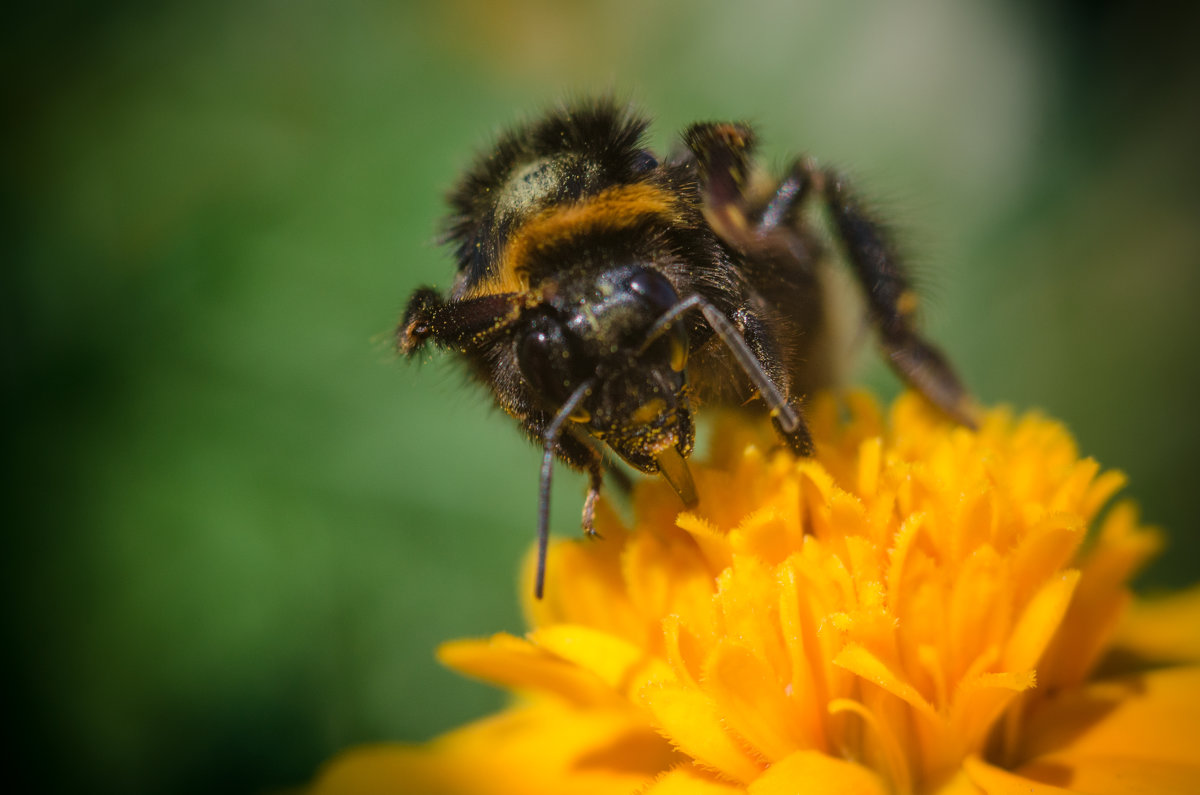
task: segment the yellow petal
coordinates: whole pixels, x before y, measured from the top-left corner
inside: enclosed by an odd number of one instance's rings
[[[836,793],[840,795],[886,795],[891,791],[873,771],[857,764],[814,751],[800,750],[774,764],[747,788],[748,795],[794,795],[799,792],[810,793]]]
[[[659,772],[680,761],[665,741],[624,712],[609,710],[580,710],[552,702],[540,702],[529,706],[511,709],[446,734],[426,746],[381,745],[363,748],[335,758],[321,773],[312,791],[316,795],[403,795],[410,792],[426,795],[555,795],[598,795],[632,791],[650,782]]]

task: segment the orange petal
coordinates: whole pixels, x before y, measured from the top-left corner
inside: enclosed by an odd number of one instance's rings
[[[1041,783],[984,762],[977,757],[969,757],[962,763],[970,782],[976,785],[985,795],[1069,795],[1075,791]],[[951,791],[957,793],[965,790],[957,788],[962,786],[960,781],[955,781],[956,788]]]
[[[625,544],[621,557],[622,573],[630,602],[643,621],[643,630],[650,630],[654,621],[644,621],[648,617],[657,617],[676,612],[688,612],[694,609],[694,605],[707,603],[714,588],[712,576],[702,555],[692,544],[679,543],[684,536],[680,533],[671,533],[669,538],[664,538],[655,533],[640,533]]]
[[[653,656],[641,647],[602,631],[581,625],[559,624],[532,631],[529,636],[534,644],[594,674],[609,687],[632,698],[645,682],[652,680],[669,681],[675,677],[669,665],[663,660]]]
[[[644,629],[644,620],[630,605],[622,575],[620,557],[627,535],[614,514],[612,507],[602,500],[597,507],[597,529],[602,537],[598,539],[555,539],[551,545],[544,599],[533,598],[533,583],[536,564],[536,546],[531,546],[523,565],[520,592],[527,625],[533,627],[562,622],[580,623],[602,628],[619,635],[634,637]]]
[[[765,661],[744,647],[724,641],[714,650],[705,668],[704,688],[711,696],[724,724],[760,755],[770,760],[783,758],[802,745],[798,725],[798,712],[787,697],[784,684],[780,682]]]
[[[961,742],[963,748],[982,747],[987,734],[1002,711],[1016,700],[1018,693],[1028,690],[1036,686],[1036,676],[1034,670],[1021,673],[999,673],[975,675],[960,684],[955,695],[951,719],[957,740]]]
[[[1060,573],[1037,591],[1018,620],[1012,631],[1001,666],[1004,670],[1023,671],[1036,667],[1049,643],[1053,639],[1066,612],[1080,577],[1078,570],[1067,570]]]
[[[734,638],[742,645],[750,649],[768,663],[771,671],[776,672],[782,678],[791,667],[779,628],[778,587],[773,572],[756,559],[748,556],[737,556],[732,568],[722,572],[718,579],[718,592],[712,603],[720,612],[723,622],[722,634],[727,638]]]
[[[911,792],[912,773],[899,735],[890,730],[877,713],[860,702],[845,698],[837,698],[829,702],[828,710],[831,715],[846,713],[856,715],[862,720],[873,740],[876,747],[872,755],[883,763],[894,789],[901,792]]]
[[[1045,517],[1036,525],[1028,530],[1012,553],[1012,571],[1018,575],[1016,602],[1023,605],[1041,585],[1056,572],[1065,567],[1077,551],[1086,533],[1087,525],[1075,514],[1052,514]]]
[[[1020,758],[1032,761],[1051,753],[1061,761],[1071,757],[1157,760],[1190,766],[1194,773],[1192,792],[1200,776],[1200,667],[1191,666],[1103,680],[1049,699],[1031,713],[1022,741]]]
[[[1178,763],[1161,760],[1151,760],[1104,756],[1086,756],[1065,754],[1046,756],[1020,768],[1016,773],[1028,779],[1040,782],[1061,784],[1073,792],[1084,792],[1090,795],[1194,795],[1200,785],[1200,765]]]
[[[315,795],[399,795],[417,792],[427,795],[505,795],[509,793],[598,795],[632,791],[650,782],[655,775],[679,761],[666,742],[625,713],[608,710],[581,710],[547,701],[503,712],[453,731],[424,746],[382,745],[358,749],[335,758],[321,773],[312,790]]]
[[[668,685],[652,685],[642,690],[642,700],[650,710],[661,732],[675,746],[705,767],[712,769],[735,781],[746,783],[757,777],[761,771],[760,763],[730,737],[714,707],[711,699],[700,692]]]
[[[746,791],[741,787],[721,781],[713,775],[688,763],[675,768],[662,775],[647,789],[640,795],[737,795]]]
[[[852,672],[875,684],[909,704],[921,715],[935,723],[939,721],[939,716],[926,699],[910,684],[894,673],[885,663],[862,647],[855,644],[848,644],[834,659],[834,664]]]
[[[862,497],[867,498],[874,497],[878,489],[879,477],[882,466],[883,448],[883,440],[879,436],[864,440],[859,446],[859,458],[857,472],[857,493]]]
[[[713,571],[720,571],[729,565],[731,552],[727,535],[713,523],[695,512],[682,512],[676,519],[676,526],[689,534],[695,539],[697,546]]]
[[[1110,498],[1126,485],[1127,479],[1123,472],[1116,470],[1109,470],[1100,474],[1091,484],[1084,497],[1081,512],[1085,519],[1090,521]]]
[[[487,639],[450,641],[440,645],[437,652],[438,659],[447,666],[465,674],[519,691],[554,693],[578,705],[591,705],[616,704],[619,700],[612,690],[588,671],[538,648],[526,640],[502,632]]]
[[[1117,635],[1116,643],[1120,650],[1144,659],[1161,662],[1200,662],[1200,585],[1167,597],[1134,602]]]
[[[811,750],[802,750],[793,753],[773,765],[747,788],[748,795],[793,795],[798,792],[813,793],[837,793],[841,795],[886,795],[891,791],[873,771],[860,765]]]
[[[735,555],[753,555],[767,563],[775,563],[787,557],[797,546],[795,534],[789,532],[789,528],[774,505],[766,505],[745,517],[730,535],[731,548]],[[798,490],[794,484],[789,484],[798,495]]]

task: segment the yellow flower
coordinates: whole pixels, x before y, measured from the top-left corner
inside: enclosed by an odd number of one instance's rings
[[[990,411],[977,432],[947,424],[911,394],[898,399],[886,422],[872,399],[855,394],[842,421],[833,399],[819,400],[809,414],[818,454],[802,461],[776,449],[765,431],[725,417],[715,434],[709,464],[694,468],[700,506],[682,515],[670,487],[654,479],[637,486],[630,530],[607,505],[597,520],[603,542],[563,541],[552,547],[545,601],[528,601],[529,634],[447,643],[439,655],[451,668],[510,688],[520,696],[512,708],[419,747],[382,746],[349,752],[328,766],[315,789],[321,793],[810,793],[1196,792],[1200,785],[1200,601],[1195,592],[1161,605],[1131,605],[1127,581],[1160,544],[1126,502],[1097,517],[1124,477],[1081,457],[1063,426],[1039,416]]]

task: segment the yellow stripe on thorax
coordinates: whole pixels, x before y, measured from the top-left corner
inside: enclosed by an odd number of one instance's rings
[[[510,234],[494,274],[484,279],[470,290],[469,297],[498,293],[521,292],[529,289],[528,263],[533,254],[569,240],[598,231],[633,227],[645,221],[648,216],[658,216],[670,221],[678,217],[673,195],[664,189],[643,183],[615,186],[575,203],[554,206],[533,215]]]

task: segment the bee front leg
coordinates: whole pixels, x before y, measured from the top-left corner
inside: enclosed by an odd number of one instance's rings
[[[560,434],[556,451],[557,457],[571,468],[586,472],[588,476],[588,487],[583,506],[581,518],[581,527],[584,535],[590,538],[601,538],[595,529],[595,514],[596,506],[602,490],[605,471],[603,455],[588,440],[587,436],[568,426]]]
[[[588,462],[587,466],[589,479],[589,484],[583,507],[581,521],[583,532],[588,538],[599,539],[600,535],[595,528],[595,508],[600,495],[603,482],[603,472],[599,454],[595,454],[594,458]]]

